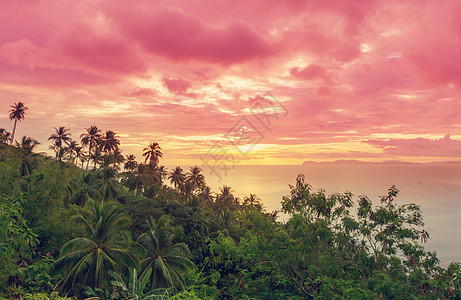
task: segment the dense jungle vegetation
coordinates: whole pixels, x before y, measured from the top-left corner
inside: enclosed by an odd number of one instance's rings
[[[202,171],[197,165],[187,170],[177,167],[170,171],[160,164],[163,153],[159,144],[151,143],[144,149],[143,162],[139,163],[133,155],[123,155],[117,134],[110,130],[104,132],[91,125],[76,141],[66,127],[57,127],[48,140],[55,155],[51,157],[35,151],[39,141],[25,136],[13,143],[15,136],[0,128],[0,298],[15,299],[437,299],[461,297],[460,263],[452,263],[446,268],[441,267],[435,253],[426,251],[422,245],[430,236],[423,228],[422,212],[416,204],[397,205],[394,200],[398,193],[396,187],[390,187],[383,197],[373,202],[364,195],[354,196],[350,193],[328,195],[324,190],[314,191],[302,174],[297,177],[289,193],[282,199],[280,212],[287,215],[286,221],[281,221],[276,212],[265,212],[262,200],[252,193],[240,200],[226,184],[214,193],[207,185]],[[16,121],[24,118],[24,105],[14,104],[9,118]]]

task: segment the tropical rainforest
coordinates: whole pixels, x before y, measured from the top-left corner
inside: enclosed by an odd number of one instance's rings
[[[12,133],[0,128],[0,299],[440,299],[461,298],[460,263],[452,263],[443,268],[435,253],[425,250],[423,245],[430,237],[423,227],[423,217],[419,206],[414,204],[396,205],[398,190],[393,186],[379,199],[370,199],[364,195],[354,196],[350,193],[328,194],[323,190],[314,191],[303,175],[294,178],[288,194],[282,198],[280,210],[267,213],[261,200],[255,193],[239,199],[231,187],[224,185],[215,193],[208,187],[202,169],[197,166],[169,170],[160,164],[163,154],[160,144],[152,142],[144,149],[141,163],[131,154],[123,155],[117,133],[91,125],[75,138],[68,128],[57,126],[46,141],[55,155],[37,152],[39,141],[27,136],[15,138],[16,126],[24,119],[27,107],[21,101],[11,106],[10,119],[15,122]]]

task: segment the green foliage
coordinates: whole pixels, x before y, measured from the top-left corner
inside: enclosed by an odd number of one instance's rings
[[[125,272],[134,265],[134,260],[130,246],[130,236],[126,229],[129,224],[129,220],[125,214],[112,203],[102,203],[90,202],[90,213],[89,217],[79,216],[87,230],[87,236],[73,239],[68,242],[62,247],[60,256],[55,265],[56,271],[65,270],[65,275],[59,285],[62,289],[66,290],[77,285],[81,287],[90,283],[99,288],[108,286],[108,271]]]
[[[10,196],[0,195],[0,288],[6,288],[5,284],[12,285],[18,285],[25,268],[17,265],[24,260],[31,259],[33,254],[33,248],[37,246],[38,242],[37,235],[32,232],[22,214],[22,210],[19,201],[13,201]]]
[[[94,168],[89,170],[77,168],[73,163],[78,146],[64,130],[53,139],[56,148],[68,149],[68,155],[60,156],[55,160],[33,152],[34,140],[26,137],[15,147],[0,143],[0,296],[27,299],[65,299],[52,292],[58,287],[62,294],[103,299],[432,299],[461,298],[461,265],[455,262],[442,269],[435,253],[426,251],[422,245],[430,236],[425,230],[420,207],[414,204],[397,205],[394,200],[399,191],[392,186],[375,206],[367,196],[359,196],[356,207],[350,192],[327,195],[324,190],[314,191],[301,173],[287,195],[281,200],[282,211],[289,216],[284,223],[276,221],[276,213],[266,213],[259,198],[252,194],[240,201],[229,186],[223,186],[215,196],[207,186],[200,168],[193,166],[187,174],[179,166],[168,175],[174,189],[162,184],[168,173],[163,166],[158,166],[160,147],[146,148],[150,163],[138,164],[131,155],[125,172],[120,174],[119,167],[123,161],[116,133],[109,131],[102,135],[97,127],[93,126],[82,137],[82,143],[87,146]]]
[[[169,218],[164,214],[156,223],[154,220],[148,223],[148,231],[138,237],[138,243],[143,247],[144,253],[141,262],[142,276],[146,276],[147,272],[152,272],[150,284],[151,289],[155,287],[173,287],[178,285],[184,288],[184,280],[182,273],[196,267],[189,259],[190,253],[188,246],[184,243],[172,243],[173,239],[173,234],[171,230]]]
[[[24,279],[23,283],[24,289],[31,293],[52,292],[54,286],[52,278],[50,272],[54,263],[54,259],[46,257],[44,257],[41,259],[36,261],[27,267],[24,272]]]

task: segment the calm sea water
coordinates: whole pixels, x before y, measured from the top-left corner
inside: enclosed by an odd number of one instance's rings
[[[334,164],[321,164],[278,166],[237,166],[220,177],[212,174],[204,167],[207,184],[217,193],[223,184],[233,187],[236,196],[242,197],[251,193],[257,194],[262,200],[268,211],[280,209],[282,196],[287,195],[289,191],[289,184],[295,184],[297,174],[301,173],[305,174],[307,181],[312,185],[314,190],[322,188],[328,194],[349,191],[353,193],[356,200],[358,195],[365,194],[375,203],[379,204],[379,196],[385,195],[390,186],[394,185],[401,191],[395,201],[400,204],[412,202],[421,205],[424,216],[425,228],[430,234],[431,240],[425,245],[426,249],[436,251],[444,266],[453,261],[461,262],[461,164],[351,164],[338,163]]]

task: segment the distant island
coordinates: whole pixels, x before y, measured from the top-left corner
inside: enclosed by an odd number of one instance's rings
[[[301,164],[304,165],[320,165],[318,164],[325,165],[348,164],[375,164],[373,165],[380,164],[394,164],[392,165],[401,164],[409,165],[432,164],[461,164],[461,161],[452,161],[428,162],[424,163],[420,162],[411,162],[395,160],[389,160],[377,162],[373,162],[357,160],[352,159],[350,160],[342,159],[344,160],[324,161],[320,162],[312,161],[305,161]]]

